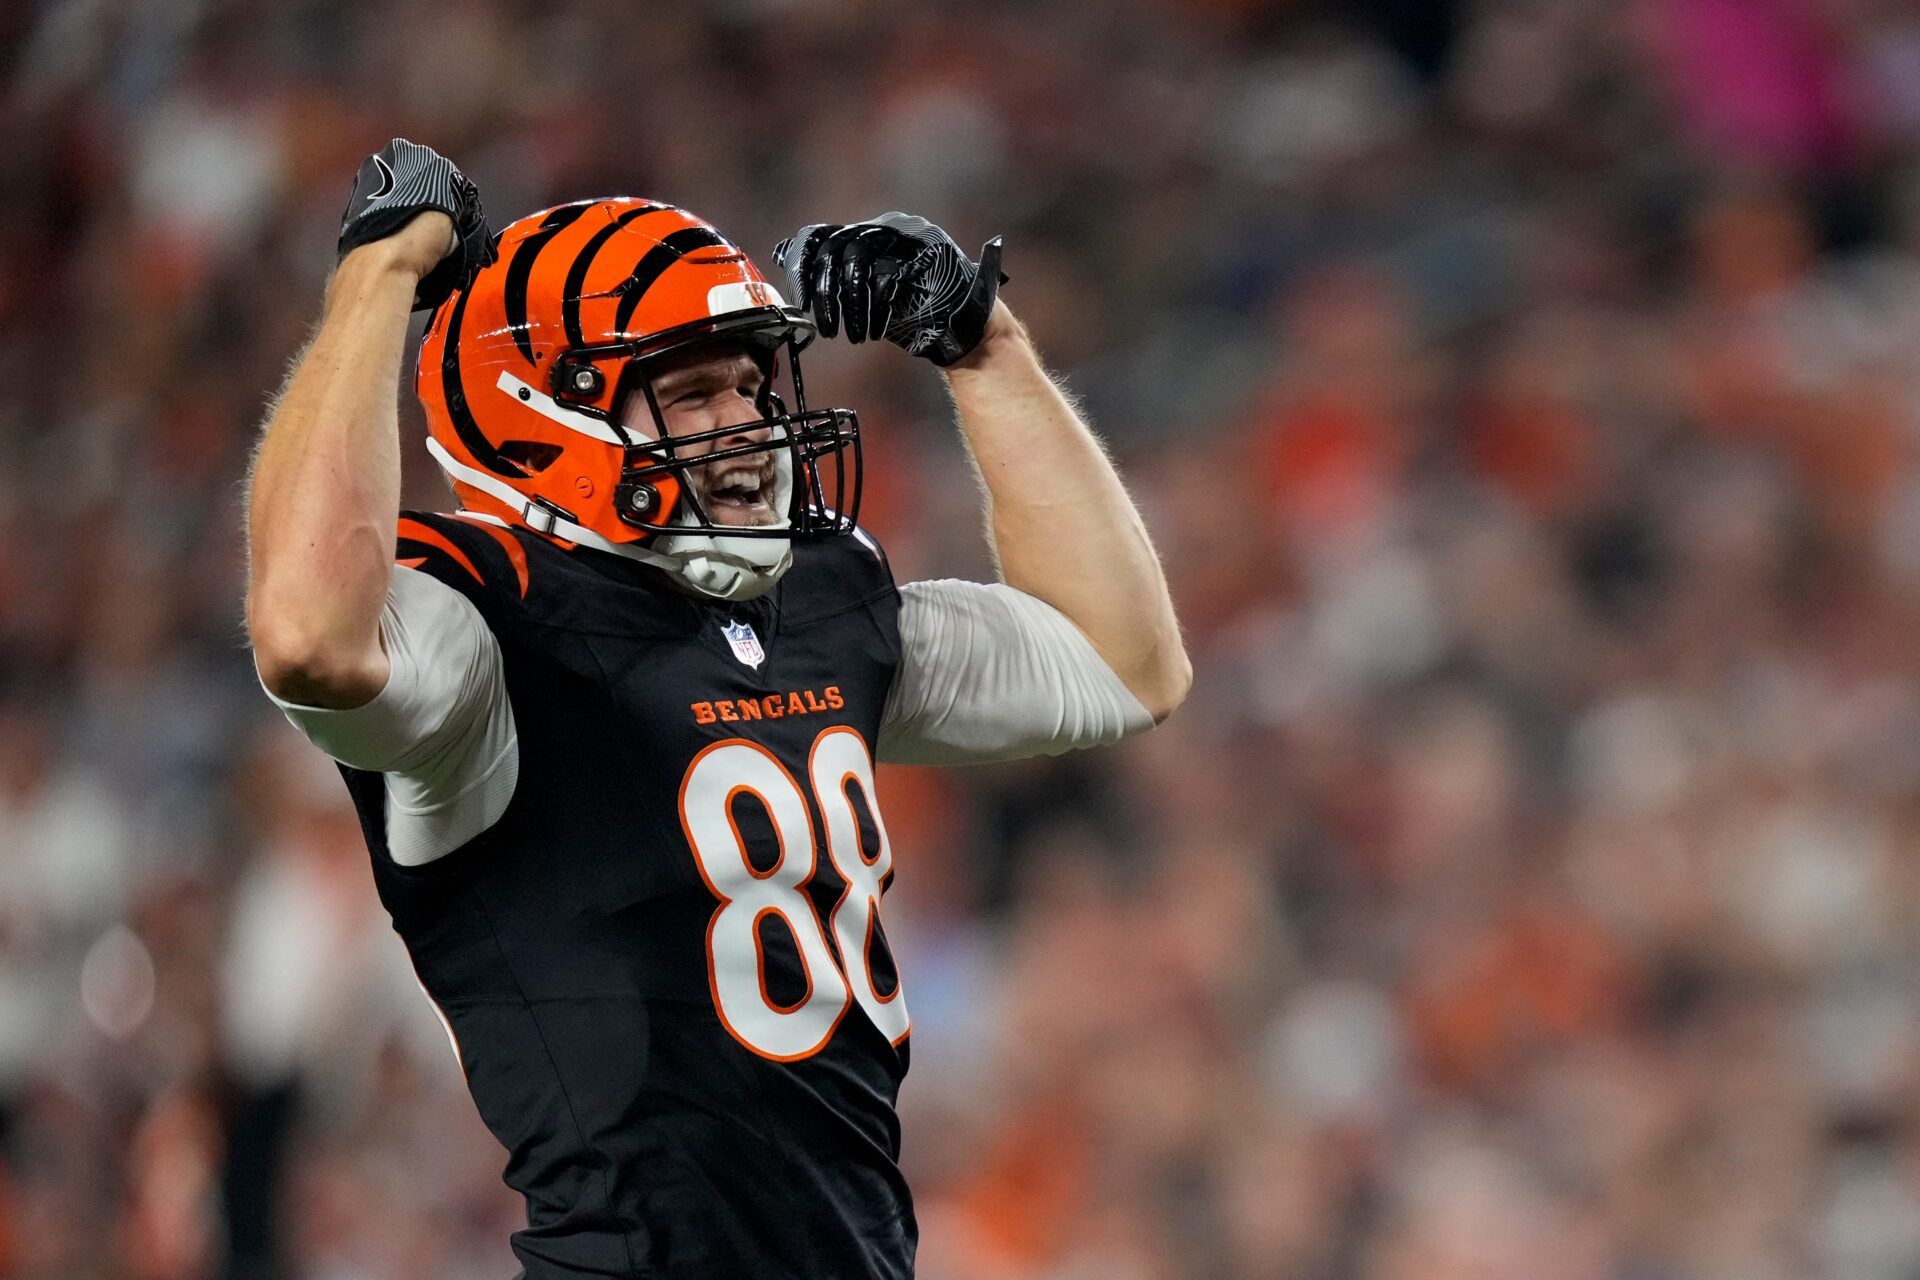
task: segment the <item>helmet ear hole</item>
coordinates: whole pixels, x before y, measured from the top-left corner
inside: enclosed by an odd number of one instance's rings
[[[502,458],[520,469],[526,476],[536,475],[550,467],[563,453],[562,447],[552,443],[529,440],[509,440],[499,446],[497,452]]]

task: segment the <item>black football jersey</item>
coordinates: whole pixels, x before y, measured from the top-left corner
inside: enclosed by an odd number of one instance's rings
[[[792,566],[772,593],[740,605],[691,598],[642,565],[456,516],[407,514],[400,523],[399,559],[463,593],[498,638],[518,738],[519,782],[501,820],[482,836],[434,863],[407,869],[386,855],[382,776],[345,769],[371,852],[378,891],[426,989],[449,1023],[476,1107],[509,1154],[504,1179],[527,1199],[528,1226],[512,1238],[527,1277],[909,1277],[917,1229],[898,1161],[897,1091],[908,1065],[908,1016],[878,909],[893,859],[874,794],[872,751],[899,653],[898,596],[883,557],[863,536],[796,544]]]

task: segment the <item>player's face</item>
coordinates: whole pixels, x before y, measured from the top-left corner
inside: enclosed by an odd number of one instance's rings
[[[769,438],[770,428],[752,425],[764,418],[758,399],[765,381],[760,365],[743,346],[725,345],[667,357],[652,373],[652,387],[669,436],[684,437],[740,426],[742,430],[686,447],[681,456],[695,456]],[[773,523],[778,517],[771,504],[775,486],[773,453],[737,457],[689,469],[688,476],[703,510],[715,524],[743,526]],[[622,426],[636,435],[652,438],[657,430],[645,395],[629,394],[622,409]]]

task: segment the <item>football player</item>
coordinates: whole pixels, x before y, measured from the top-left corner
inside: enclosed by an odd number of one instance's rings
[[[1002,301],[997,239],[973,262],[939,227],[903,214],[805,228],[774,250],[789,297],[709,224],[670,204],[626,197],[564,203],[489,233],[473,185],[433,150],[395,139],[358,171],[320,324],[271,411],[251,477],[248,621],[261,682],[297,727],[340,763],[370,848],[377,891],[450,1035],[480,1114],[509,1152],[504,1177],[528,1202],[513,1246],[529,1277],[903,1277],[911,1274],[917,1229],[898,1163],[897,1091],[908,1064],[909,1004],[880,919],[895,865],[874,783],[875,760],[941,764],[1009,759],[1102,744],[1148,728],[1181,702],[1191,677],[1160,567],[1120,479]],[[941,367],[982,479],[1002,581],[893,583],[883,552],[856,522],[861,440],[852,410],[808,407],[799,358],[815,335],[886,341]],[[411,311],[432,308],[414,375],[433,454],[462,505],[450,514],[400,513],[396,385]]]

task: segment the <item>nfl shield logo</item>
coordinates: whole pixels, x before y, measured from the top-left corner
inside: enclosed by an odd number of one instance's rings
[[[744,664],[757,669],[766,656],[760,642],[751,625],[734,620],[723,625],[723,632],[731,647],[736,658]]]

